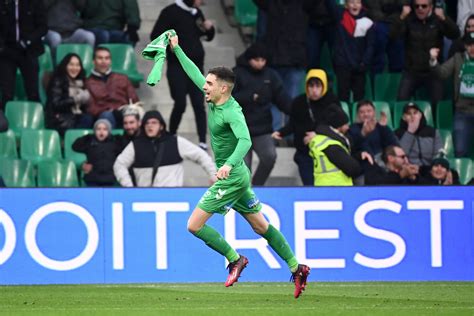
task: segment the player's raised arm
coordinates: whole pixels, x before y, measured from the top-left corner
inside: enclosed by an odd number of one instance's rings
[[[184,52],[179,45],[178,36],[176,35],[174,36],[170,36],[169,40],[169,44],[172,50],[175,54],[179,61],[182,67],[188,76],[201,91],[203,91],[203,87],[205,83],[205,78],[198,67],[194,64],[192,60],[190,60]]]

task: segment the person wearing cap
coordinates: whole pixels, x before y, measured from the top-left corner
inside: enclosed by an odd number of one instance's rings
[[[152,41],[166,31],[173,28],[182,38],[182,49],[203,73],[204,65],[205,51],[201,39],[208,41],[212,41],[215,35],[216,30],[211,20],[205,18],[204,14],[200,8],[203,2],[202,0],[175,0],[174,3],[167,6],[161,11],[150,35]],[[207,150],[206,137],[207,130],[206,121],[206,114],[203,95],[200,90],[196,87],[183,70],[174,54],[168,48],[167,53],[167,77],[171,96],[174,101],[173,107],[169,121],[169,132],[176,135],[188,102],[185,96],[189,96],[194,113],[197,132],[199,140],[199,145],[202,149]]]
[[[454,128],[453,132],[455,153],[456,157],[468,157],[470,153],[474,153],[474,76],[474,32],[470,32],[465,34],[463,38],[466,51],[457,53],[444,63],[440,65],[437,60],[439,53],[439,48],[432,48],[430,51],[430,64],[434,73],[442,79],[453,78],[454,100]]]
[[[140,136],[130,142],[117,158],[113,167],[118,182],[124,187],[181,187],[184,183],[184,174],[183,159],[190,160],[200,165],[206,172],[209,176],[210,183],[215,181],[216,168],[210,156],[196,145],[182,137],[171,134],[166,129],[166,124],[160,112],[155,110],[145,112],[142,122]],[[130,167],[134,172],[135,184],[130,173]]]
[[[450,169],[450,165],[448,160],[441,156],[436,158],[432,162],[429,172],[426,174],[421,176],[419,184],[426,185],[460,185],[459,176],[457,172]]]
[[[404,106],[402,118],[400,120],[400,126],[395,132],[400,144],[406,153],[408,158],[411,163],[421,166],[430,166],[433,159],[439,154],[443,147],[443,144],[438,130],[431,126],[427,125],[426,119],[423,113],[416,103],[410,102]]]
[[[83,136],[75,140],[72,145],[72,149],[77,152],[84,153],[87,158],[86,162],[81,166],[84,174],[84,180],[87,186],[113,186],[116,182],[113,170],[113,167],[115,160],[121,149],[115,138],[111,133],[112,129],[110,122],[105,119],[98,119],[94,125],[94,133]]]
[[[349,129],[349,119],[343,110],[338,106],[332,106],[327,111],[327,124],[321,124],[315,129],[316,134],[309,143],[309,151],[314,163],[314,186],[352,186],[354,181],[351,179],[356,177],[362,172],[358,161],[351,156],[350,142],[345,135]]]
[[[252,142],[252,146],[245,158],[245,161],[250,170],[252,163],[252,151],[256,153],[259,159],[259,163],[252,180],[252,185],[264,185],[270,174],[274,166],[277,156],[275,143],[271,136],[273,131],[272,122],[273,118],[271,109],[273,104],[277,106],[283,113],[290,114],[290,106],[291,100],[283,88],[283,83],[277,73],[271,68],[267,66],[267,53],[264,45],[260,43],[253,43],[242,55],[237,58],[237,65],[233,70],[236,76],[236,82],[232,94],[237,101],[241,105],[250,134]]]
[[[325,71],[321,69],[312,69],[307,72],[306,79],[305,92],[294,99],[291,104],[291,109],[289,122],[283,127],[272,134],[273,138],[280,140],[284,137],[293,134],[295,149],[294,160],[298,167],[299,173],[304,186],[314,186],[313,165],[313,161],[309,154],[309,149],[308,147],[309,139],[315,136],[314,131],[317,126],[325,121],[325,110],[332,105],[340,106],[339,101],[330,88],[328,82],[327,76]]]
[[[376,160],[380,160],[381,155],[385,147],[392,145],[398,145],[398,141],[394,133],[387,125],[387,118],[386,114],[382,112],[379,121],[377,121],[375,107],[372,101],[368,100],[362,100],[357,103],[357,121],[350,126],[349,133],[353,142],[353,151],[358,152],[366,151]]]

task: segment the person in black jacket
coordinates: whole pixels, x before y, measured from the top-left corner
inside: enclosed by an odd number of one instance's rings
[[[353,101],[358,101],[364,98],[365,88],[366,73],[373,61],[374,50],[375,46],[375,33],[372,20],[367,17],[366,11],[362,8],[362,4],[361,0],[345,0],[345,8],[338,8],[336,4],[336,0],[325,0],[325,3],[330,13],[337,22],[336,35],[333,52],[333,63],[338,85],[338,96],[341,101],[349,102],[351,90],[353,94]]]
[[[317,1],[311,1],[309,6],[305,8],[309,15],[309,23],[307,31],[307,41],[308,69],[317,68],[321,68],[321,54],[324,43],[328,44],[328,48],[332,51],[334,44],[334,38],[336,26],[334,18],[329,14],[324,1],[319,0]]]
[[[105,119],[98,119],[94,125],[94,134],[90,134],[79,138],[73,143],[72,147],[74,151],[86,154],[87,159],[82,168],[84,175],[84,180],[87,186],[113,186],[116,182],[113,167],[115,161],[120,151],[120,146],[116,141],[114,137],[111,133],[111,125],[109,121]]]
[[[429,50],[434,47],[438,48],[443,52],[443,38],[456,39],[460,34],[458,27],[450,18],[445,15],[442,8],[437,8],[433,9],[433,0],[414,0],[413,5],[414,12],[411,7],[407,5],[403,6],[401,15],[393,22],[390,32],[390,37],[393,38],[401,37],[404,42],[405,50],[405,65],[399,87],[397,100],[408,100],[415,96],[415,92],[421,87],[426,87],[429,93],[430,101],[434,111],[437,104],[443,97],[443,81],[430,73],[430,67],[429,63],[430,57]]]
[[[252,180],[252,185],[264,185],[272,170],[277,156],[275,143],[271,136],[273,131],[272,124],[272,115],[271,108],[273,103],[286,114],[290,114],[290,106],[291,100],[283,88],[283,84],[279,76],[273,69],[266,66],[267,58],[266,50],[264,45],[260,43],[255,43],[246,50],[237,60],[237,66],[233,69],[236,76],[236,82],[233,91],[233,95],[242,107],[243,112],[248,126],[252,141],[252,146],[245,158],[246,165],[251,169],[252,159],[252,151],[255,151],[259,159],[259,163]]]
[[[93,119],[91,115],[87,113],[87,108],[89,103],[90,97],[89,91],[85,87],[85,74],[80,57],[76,53],[71,53],[66,55],[57,67],[49,83],[47,90],[46,120],[48,128],[56,129],[62,136],[67,129],[74,128],[91,128],[93,123]]]
[[[176,2],[164,8],[161,12],[151,32],[150,39],[153,40],[169,29],[174,29],[180,36],[180,43],[181,47],[186,54],[196,65],[203,73],[204,57],[205,53],[201,40],[202,36],[208,41],[213,40],[215,33],[215,29],[212,22],[206,19],[199,8],[203,0],[176,0]],[[194,112],[200,147],[207,150],[206,139],[206,115],[204,105],[204,95],[194,84],[185,73],[174,54],[169,49],[167,52],[167,75],[171,96],[175,102],[169,122],[169,132],[176,134],[184,112],[186,108],[186,95],[189,95]]]
[[[459,176],[456,170],[452,170],[451,171],[449,161],[445,158],[441,156],[434,159],[428,172],[420,177],[419,184],[426,185],[460,185]]]
[[[308,71],[306,78],[306,93],[295,98],[292,102],[289,122],[282,128],[272,134],[273,138],[280,140],[284,137],[293,134],[295,150],[294,160],[298,167],[299,173],[304,186],[314,186],[313,165],[313,161],[309,154],[309,149],[307,145],[311,138],[315,136],[315,130],[318,125],[327,122],[326,109],[332,105],[336,105],[340,107],[339,101],[329,88],[326,72],[320,69],[312,69]]]
[[[2,0],[0,4],[0,90],[2,93],[2,98],[0,102],[0,109],[4,108],[7,101],[12,100],[14,96],[17,68],[19,68],[23,76],[25,89],[28,100],[39,102],[39,67],[38,58],[44,51],[42,37],[46,35],[47,31],[47,22],[46,13],[43,6],[43,1],[23,0]]]

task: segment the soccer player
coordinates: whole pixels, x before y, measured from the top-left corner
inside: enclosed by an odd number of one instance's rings
[[[214,213],[225,215],[232,207],[247,220],[255,232],[265,238],[274,251],[286,262],[292,273],[292,278],[295,284],[294,295],[297,299],[305,288],[310,269],[307,265],[299,264],[296,259],[284,236],[268,222],[260,211],[262,206],[251,187],[251,175],[243,160],[251,145],[251,140],[242,110],[240,106],[231,95],[236,75],[230,69],[223,67],[218,67],[211,69],[206,77],[202,75],[199,69],[185,54],[179,45],[178,36],[170,36],[170,45],[184,70],[190,78],[205,94],[205,98],[208,103],[208,123],[211,140],[211,145],[216,161],[218,181],[209,188],[202,197],[188,220],[188,230],[197,237],[205,242],[207,246],[226,257],[229,262],[229,274],[225,283],[226,287],[232,286],[238,279],[242,271],[248,265],[248,259],[244,256],[238,254],[216,230],[205,224]]]

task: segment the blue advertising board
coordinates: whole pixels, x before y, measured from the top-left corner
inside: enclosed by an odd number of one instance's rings
[[[94,189],[0,189],[0,284],[109,283],[168,282],[212,282],[226,280],[225,259],[207,247],[185,229],[187,220],[200,197],[205,192],[205,188]],[[298,260],[312,267],[311,279],[321,281],[349,281],[474,280],[474,187],[368,187],[346,188],[300,188],[260,188],[254,189],[263,204],[262,211],[270,222],[285,235]],[[253,232],[247,223],[232,210],[225,217],[218,215],[211,218],[209,224],[216,228],[237,251],[248,256],[250,263],[241,281],[287,281],[290,275],[286,264],[271,249],[263,238]]]

